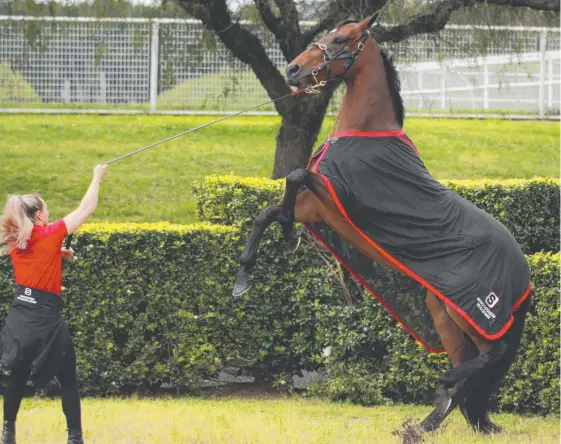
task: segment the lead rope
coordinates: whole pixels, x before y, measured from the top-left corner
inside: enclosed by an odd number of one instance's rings
[[[180,133],[160,141],[131,152],[106,162],[104,164],[110,164],[164,143],[180,137],[187,134],[212,125],[230,118],[278,101],[290,96],[295,96],[302,93],[313,94],[319,93],[321,88],[327,84],[327,81],[318,82],[314,75],[314,77],[316,84],[298,90],[277,98],[252,107],[223,117],[213,121]],[[64,245],[66,249],[70,249],[72,242],[73,234],[70,234],[67,238]]]
[[[326,82],[316,82],[316,84],[298,90],[272,100],[265,102],[242,111],[236,112],[213,121],[180,133],[155,143],[149,145],[126,154],[106,162],[104,164],[110,164],[126,158],[151,148],[172,140],[220,122],[247,112],[283,99],[290,96],[295,96],[304,93],[310,94],[319,92],[319,88],[325,86]]]

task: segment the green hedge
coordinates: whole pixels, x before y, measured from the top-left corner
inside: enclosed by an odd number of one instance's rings
[[[74,246],[79,259],[65,263],[64,312],[73,333],[78,355],[78,368],[82,394],[111,395],[141,391],[157,391],[167,384],[179,391],[197,392],[221,370],[234,369],[239,373],[289,388],[292,376],[304,370],[323,370],[329,378],[311,391],[338,399],[347,399],[366,404],[394,402],[431,402],[437,371],[447,364],[445,356],[428,354],[401,328],[373,298],[348,279],[348,289],[355,303],[349,303],[331,277],[336,268],[314,255],[316,245],[307,240],[294,256],[285,252],[278,227],[269,231],[264,240],[252,290],[236,300],[231,293],[243,239],[238,228],[208,225],[184,226],[161,225],[92,225],[76,235]],[[529,257],[536,286],[536,294],[521,355],[508,378],[509,383],[497,400],[501,408],[552,413],[559,410],[558,372],[559,368],[559,254],[538,254]],[[12,298],[13,279],[9,261],[0,260],[0,316],[3,320]],[[332,353],[326,358],[323,351],[329,347]]]
[[[560,223],[560,190],[558,181],[547,179],[532,179],[534,180],[469,181],[444,182],[444,184],[500,221],[512,232],[526,254],[541,251],[559,251],[560,245],[559,229]],[[196,184],[193,190],[197,200],[198,220],[221,224],[231,225],[254,218],[262,208],[279,202],[284,193],[284,182],[257,178],[243,178],[232,176],[210,176],[201,183]]]
[[[273,257],[265,252],[264,257],[272,266],[257,269],[256,285],[252,298],[232,299],[231,294],[237,269],[236,257],[241,249],[238,230],[227,227],[204,225],[185,227],[169,225],[92,225],[75,235],[73,245],[79,260],[65,262],[63,295],[65,316],[72,331],[77,350],[79,375],[82,393],[90,395],[105,395],[141,391],[156,391],[165,383],[179,390],[197,391],[220,370],[235,367],[261,381],[274,381],[279,375],[292,374],[302,368],[318,369],[315,357],[322,351],[315,339],[317,326],[314,321],[319,304],[328,303],[322,299],[307,299],[301,283],[321,279],[321,270],[314,270],[302,263],[303,255]],[[2,323],[13,296],[12,265],[4,258],[0,262],[0,319]],[[310,279],[295,279],[300,272]]]

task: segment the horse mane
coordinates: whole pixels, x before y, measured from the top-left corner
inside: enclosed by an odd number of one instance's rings
[[[386,48],[377,45],[382,58],[389,88],[397,120],[401,127],[403,126],[405,115],[404,103],[400,93],[401,89],[401,81],[394,64],[394,57],[390,55]]]
[[[403,100],[401,96],[401,81],[394,64],[394,57],[390,55],[386,48],[382,47],[376,43],[377,46],[382,58],[391,97],[396,115],[397,120],[400,126],[403,127],[405,115],[405,109]],[[352,23],[359,23],[357,20],[350,19],[339,22],[334,29],[338,29],[342,26]]]

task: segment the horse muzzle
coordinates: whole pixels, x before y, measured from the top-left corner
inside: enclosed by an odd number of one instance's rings
[[[311,85],[314,83],[311,78],[311,73],[306,72],[302,69],[300,65],[292,63],[294,64],[289,64],[286,68],[286,72],[287,82],[289,86],[303,88]]]

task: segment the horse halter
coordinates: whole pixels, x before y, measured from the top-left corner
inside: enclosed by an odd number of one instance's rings
[[[312,71],[312,75],[317,84],[310,86],[310,92],[319,92],[318,89],[324,86],[327,82],[331,80],[331,65],[334,61],[347,59],[343,66],[345,70],[343,76],[345,75],[355,62],[364,47],[364,44],[370,35],[370,31],[366,30],[363,35],[345,47],[334,55],[331,54],[326,45],[318,42],[312,43],[312,46],[317,46],[324,54],[324,64],[316,68]],[[319,82],[316,77],[322,69],[326,69],[326,80]],[[353,45],[358,42],[357,49],[351,53],[348,52]]]

